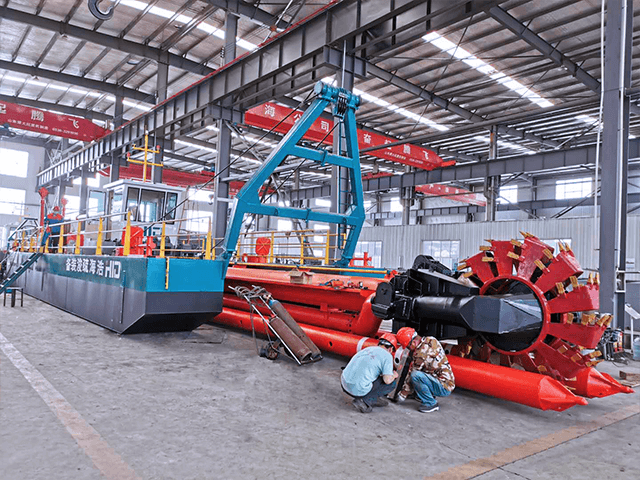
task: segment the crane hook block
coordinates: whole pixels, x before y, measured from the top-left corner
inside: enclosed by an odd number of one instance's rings
[[[103,1],[101,0],[88,0],[88,7],[93,16],[100,20],[104,21],[108,20],[112,18],[114,13],[114,7],[111,1],[111,5],[106,11],[102,11],[97,5]]]

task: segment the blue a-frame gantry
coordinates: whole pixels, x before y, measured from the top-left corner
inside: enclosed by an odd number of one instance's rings
[[[360,104],[360,98],[349,91],[319,82],[314,86],[315,99],[261,166],[239,192],[235,198],[224,242],[222,255],[228,264],[235,252],[245,214],[255,214],[342,225],[346,232],[346,239],[341,258],[335,261],[335,266],[346,267],[352,258],[365,219],[363,191],[355,118],[355,112]],[[267,180],[289,155],[317,162],[321,165],[335,165],[347,169],[349,177],[350,195],[350,202],[344,213],[335,213],[321,212],[310,209],[294,208],[262,203],[260,199],[260,190]],[[346,145],[346,152],[331,153],[325,149],[313,149],[297,144],[329,104],[333,104],[333,115],[343,120]]]

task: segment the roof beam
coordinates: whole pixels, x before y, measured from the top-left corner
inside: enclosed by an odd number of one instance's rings
[[[579,199],[548,199],[544,200],[524,201],[512,203],[497,204],[498,211],[502,211],[527,210],[532,211],[545,209],[564,208],[574,206]],[[411,210],[411,214],[416,214],[420,217],[429,216],[440,216],[470,214],[481,213],[485,211],[485,206],[469,205],[457,205],[459,206],[439,207]],[[377,212],[367,214],[367,220],[402,218],[402,212]],[[640,193],[628,193],[627,200],[629,204],[635,204],[640,203]],[[585,205],[581,205],[589,208],[593,208],[592,203]]]
[[[481,123],[487,121],[483,117],[463,108],[456,104],[427,90],[397,76],[369,62],[366,63],[367,72],[376,77],[399,88],[404,91],[424,100],[431,102],[443,109],[459,116],[473,123]],[[537,143],[555,148],[559,147],[561,143],[548,139],[520,130],[502,125],[498,125],[498,132],[526,140],[533,141]]]
[[[43,78],[102,92],[109,93],[113,95],[119,95],[136,100],[152,104],[155,103],[155,95],[138,91],[130,88],[120,86],[110,83],[85,78],[31,66],[0,60],[0,68],[33,76]]]
[[[52,111],[55,111],[88,119],[94,119],[104,121],[114,120],[112,116],[99,112],[83,109],[65,105],[52,103],[29,99],[4,95],[0,95],[0,101],[14,103]]]
[[[262,26],[284,28],[287,23],[282,21],[278,22],[278,18],[263,10],[253,5],[251,5],[241,0],[202,0],[207,3],[225,11],[250,20]]]
[[[363,180],[363,188],[364,192],[384,190],[436,183],[482,179],[489,176],[540,171],[590,165],[595,165],[595,145],[562,150],[548,151],[530,155],[524,155],[501,158],[495,160],[457,165],[428,171],[424,170],[386,177]],[[331,188],[326,185],[312,188],[293,191],[291,195],[291,200],[298,200],[327,197]],[[629,140],[628,154],[629,158],[640,158],[640,139]]]
[[[46,30],[64,34],[99,45],[162,63],[194,73],[205,76],[214,70],[199,63],[157,48],[101,33],[54,20],[5,7],[0,7],[0,17]]]
[[[594,92],[599,93],[601,88],[600,82],[542,38],[528,28],[515,18],[498,6],[494,6],[487,11],[493,18],[541,53],[557,65],[566,68],[569,73]]]

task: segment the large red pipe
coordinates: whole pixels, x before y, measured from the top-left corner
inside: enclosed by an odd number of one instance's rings
[[[349,312],[359,312],[365,300],[374,294],[379,283],[387,280],[381,279],[310,272],[309,283],[292,283],[290,271],[286,270],[255,268],[230,267],[224,282],[227,287],[243,285],[250,288],[254,285],[262,286],[281,302],[294,303],[300,303],[321,308],[331,308]]]
[[[359,314],[351,313],[347,313],[334,309],[323,309],[282,302],[286,309],[297,322],[318,326],[327,329],[345,332],[363,336],[374,336],[379,329],[381,324],[381,320],[373,314],[371,307],[371,297],[365,301]],[[237,310],[250,311],[250,307],[246,301],[231,294],[225,294],[223,304],[226,307]],[[259,309],[263,313],[269,313],[265,307]]]
[[[466,389],[540,409],[562,411],[576,405],[587,405],[586,400],[573,394],[559,382],[550,377],[542,375],[453,356],[449,356],[449,361],[456,379],[457,386]],[[333,352],[349,358],[363,348],[377,344],[377,339],[301,324],[302,328],[312,341],[322,350]],[[222,313],[215,317],[215,322],[251,331],[251,317],[248,312],[224,308]],[[257,333],[265,334],[265,329],[259,318],[254,316],[254,326]]]

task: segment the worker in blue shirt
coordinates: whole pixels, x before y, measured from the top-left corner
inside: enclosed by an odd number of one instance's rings
[[[343,390],[354,399],[351,404],[362,413],[370,413],[374,407],[388,406],[388,401],[383,397],[392,391],[395,387],[398,375],[393,366],[393,354],[398,345],[395,336],[391,334],[383,334],[380,339],[378,345],[366,348],[355,354],[342,372],[341,383]]]

